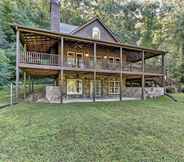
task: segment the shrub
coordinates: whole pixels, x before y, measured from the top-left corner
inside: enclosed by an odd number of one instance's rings
[[[174,87],[167,87],[166,90],[167,93],[176,93],[177,91],[178,90]]]

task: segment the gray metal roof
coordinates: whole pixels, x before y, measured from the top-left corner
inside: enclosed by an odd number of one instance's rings
[[[69,34],[70,33],[77,28],[79,27],[74,25],[64,23],[60,23],[60,32],[63,33]]]

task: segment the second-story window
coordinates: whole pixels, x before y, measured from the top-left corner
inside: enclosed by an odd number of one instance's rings
[[[71,65],[75,65],[75,52],[69,52],[71,51],[67,52],[67,64]]]
[[[114,57],[109,57],[109,63],[114,63]]]
[[[120,58],[116,57],[115,62],[116,64],[120,64]]]
[[[95,39],[100,40],[100,29],[98,27],[94,27],[92,30],[92,38]]]

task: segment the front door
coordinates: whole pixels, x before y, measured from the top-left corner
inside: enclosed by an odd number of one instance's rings
[[[102,91],[101,80],[96,80],[96,97],[101,97],[102,93]],[[90,83],[90,96],[93,97],[93,80],[91,80]]]

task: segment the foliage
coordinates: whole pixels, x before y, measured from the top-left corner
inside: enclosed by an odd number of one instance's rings
[[[0,86],[7,84],[8,84],[14,75],[13,73],[15,72],[15,68],[14,70],[13,65],[11,65],[11,61],[9,60],[15,59],[14,56],[11,56],[12,52],[12,50],[10,53],[8,50],[0,49]],[[7,53],[9,52],[9,54]],[[13,64],[15,64],[14,62]]]
[[[155,0],[154,1],[148,0],[142,1],[130,0],[117,1],[119,0],[86,0],[82,1],[78,0],[61,0],[61,21],[77,25],[81,25],[88,21],[91,18],[95,16],[99,16],[107,26],[111,28],[113,33],[124,43],[129,43],[135,45],[139,45],[147,47],[160,49],[168,51],[167,62],[167,67],[170,77],[175,78],[177,81],[184,82],[183,66],[184,62],[184,22],[183,18],[184,14],[183,7],[184,7],[184,3],[178,0],[166,0],[162,2]],[[15,23],[48,29],[50,25],[50,11],[49,0],[0,0],[0,48],[6,51],[6,50],[10,51],[4,55],[8,55],[11,50],[11,56],[15,55],[15,34],[10,25],[10,24]],[[8,71],[15,68],[15,62],[12,58],[5,64],[9,66]],[[14,75],[7,79],[9,80],[14,79]],[[6,67],[1,65],[1,69]],[[0,84],[4,84],[1,80]]]

